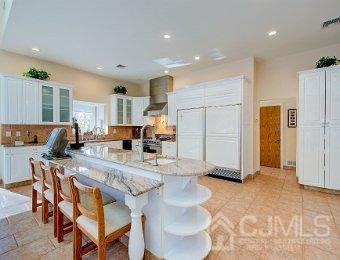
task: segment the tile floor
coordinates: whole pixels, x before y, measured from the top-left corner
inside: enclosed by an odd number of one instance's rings
[[[268,168],[262,168],[260,175],[244,184],[240,184],[202,176],[198,182],[209,187],[213,193],[212,198],[203,205],[213,215],[213,221],[209,230],[213,243],[213,248],[207,259],[214,259],[310,259],[340,259],[340,196],[313,191],[301,189],[296,180],[295,172]],[[23,213],[5,218],[0,220],[0,259],[16,259],[24,257],[24,259],[72,259],[72,249],[71,236],[67,235],[63,243],[58,244],[53,237],[52,223],[42,225],[39,211],[35,214],[28,211]],[[121,243],[115,243],[108,248],[107,259],[128,259],[127,248]],[[30,187],[25,187],[12,189],[12,191],[23,195],[30,196]],[[92,252],[83,259],[96,259],[96,252]]]

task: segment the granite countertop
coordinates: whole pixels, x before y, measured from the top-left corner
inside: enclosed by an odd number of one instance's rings
[[[160,187],[164,184],[162,182],[141,176],[121,171],[116,169],[103,167],[99,168],[95,168],[89,165],[86,161],[75,159],[64,159],[60,160],[51,160],[50,163],[60,166],[77,174],[82,175],[90,179],[97,181],[122,192],[133,196],[137,196],[159,187]]]
[[[25,147],[42,146],[46,144],[44,143],[24,143],[24,145],[16,145],[13,143],[9,143],[11,144],[2,144],[3,147],[9,147],[7,148],[16,147]]]
[[[79,150],[75,150],[69,151],[70,155],[81,156],[93,158],[124,165],[140,169],[157,173],[164,175],[177,176],[199,176],[206,175],[212,172],[215,168],[215,166],[211,164],[204,161],[182,158],[171,158],[169,157],[165,159],[173,160],[173,162],[166,164],[155,166],[152,165],[152,162],[155,155],[148,153],[144,153],[145,162],[139,162],[139,153],[134,151],[125,150],[112,148],[104,146],[93,146],[89,147],[84,147]],[[159,160],[165,157],[158,157]]]

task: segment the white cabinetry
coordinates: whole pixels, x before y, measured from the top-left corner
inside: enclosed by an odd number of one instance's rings
[[[241,149],[240,145],[241,129],[241,105],[231,105],[227,106],[211,107],[206,108],[206,160],[211,163],[218,166],[239,170],[241,170]]]
[[[40,146],[32,146],[28,147],[1,147],[1,168],[3,180],[5,186],[8,184],[29,180],[32,178],[31,176],[29,164],[29,158],[32,157],[36,159],[36,155],[38,151],[43,151],[44,147]]]
[[[162,155],[164,156],[177,157],[177,146],[176,142],[166,141],[162,141]]]
[[[111,125],[132,125],[132,119],[133,101],[132,103],[133,98],[128,96],[114,94],[110,96],[111,114]]]
[[[39,99],[39,84],[36,82],[29,81],[24,79],[23,84],[23,98],[24,96],[23,105],[23,122],[35,124],[39,123],[39,104],[36,103]]]
[[[72,116],[72,88],[70,87],[54,83],[20,77],[5,75],[0,75],[1,116],[1,123],[6,124],[70,124]]]
[[[177,124],[177,113],[176,98],[176,94],[173,92],[169,92],[168,94],[167,92],[168,98],[168,120],[167,124],[170,126],[176,126]]]
[[[23,85],[22,79],[6,77],[3,77],[1,81],[1,100],[2,122],[8,124],[21,124],[23,121],[23,94],[22,90],[23,88],[22,83]]]
[[[204,160],[204,108],[200,108],[196,109],[178,110],[178,132],[177,136],[178,148],[178,157],[182,157],[187,158],[199,160]]]
[[[176,105],[177,109],[187,109],[204,107],[204,95],[205,91],[203,85],[196,85],[193,87],[187,88],[176,91]]]
[[[340,178],[339,174],[340,168],[340,163],[336,160],[340,151],[340,69],[340,65],[335,67],[323,69],[301,72],[299,78],[299,112],[298,141],[298,166],[299,182],[305,185],[321,187],[332,189],[340,189]]]
[[[150,97],[134,97],[122,95],[114,94],[110,96],[110,100],[111,112],[110,110],[111,117],[110,121],[112,126],[119,125],[132,125],[141,126],[147,123],[148,119],[143,114],[145,108],[149,105],[150,101]]]
[[[138,126],[142,126],[148,122],[148,117],[143,115],[144,110],[146,109],[150,102],[150,97],[146,96],[148,97],[133,97],[133,108],[132,119],[133,125]]]
[[[58,123],[62,124],[66,123],[70,123],[72,116],[72,89],[68,87],[57,86],[48,83],[40,84],[40,93],[39,98],[41,103],[40,116],[40,123]]]
[[[183,157],[204,160],[222,168],[235,171],[240,174],[240,178],[244,179],[249,174],[253,174],[253,106],[252,102],[253,96],[253,91],[247,83],[246,79],[242,76],[239,77],[229,78],[212,82],[207,82],[192,86],[184,89],[176,90],[175,94],[175,98],[177,113],[177,137],[178,157]],[[219,171],[215,174],[220,174],[223,178],[223,173]]]

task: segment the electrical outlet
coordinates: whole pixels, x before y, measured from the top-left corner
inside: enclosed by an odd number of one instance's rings
[[[11,137],[11,131],[6,131],[5,136],[7,137]]]
[[[20,137],[21,136],[21,132],[20,131],[16,131],[16,137]]]

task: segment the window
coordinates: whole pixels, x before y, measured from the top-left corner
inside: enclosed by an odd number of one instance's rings
[[[73,116],[77,121],[78,122],[81,133],[83,133],[91,131],[96,127],[100,127],[101,129],[105,130],[104,112],[104,105],[105,104],[80,101],[73,101]]]

